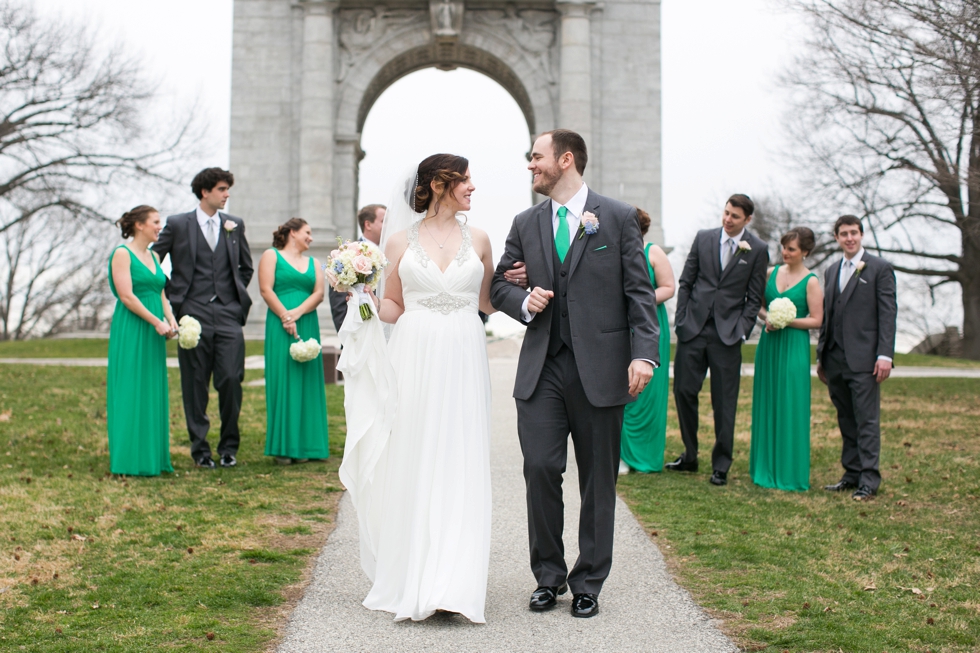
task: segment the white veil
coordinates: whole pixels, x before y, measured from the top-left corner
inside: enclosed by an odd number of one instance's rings
[[[386,211],[379,245],[383,253],[387,256],[387,245],[391,236],[407,229],[414,223],[422,220],[425,216],[425,211],[419,213],[414,211],[413,206],[415,193],[418,183],[418,164],[404,170],[396,179],[392,193]],[[397,261],[389,261],[389,265],[385,270],[378,288],[377,297],[384,298],[385,279],[396,269]]]

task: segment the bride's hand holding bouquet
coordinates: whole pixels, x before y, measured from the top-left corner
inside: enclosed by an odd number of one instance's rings
[[[377,306],[373,293],[381,279],[381,275],[388,262],[379,248],[372,243],[364,241],[342,241],[338,239],[339,247],[331,252],[324,267],[324,272],[329,284],[338,292],[348,292],[357,297],[360,316],[365,321],[371,319],[374,313],[369,305],[373,303]]]

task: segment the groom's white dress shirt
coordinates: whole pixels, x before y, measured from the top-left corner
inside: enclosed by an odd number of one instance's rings
[[[866,250],[862,247],[852,258],[844,257],[841,264],[838,281],[838,286],[839,292],[843,292],[847,285],[852,279],[857,268],[857,264],[861,262]],[[878,360],[885,360],[892,364],[893,358],[886,356],[878,356]]]
[[[744,229],[735,236],[728,236],[727,232],[722,228],[721,232],[719,252],[723,271],[726,266],[726,252],[728,256],[727,262],[731,261],[737,251],[738,243],[743,238],[745,231]]]

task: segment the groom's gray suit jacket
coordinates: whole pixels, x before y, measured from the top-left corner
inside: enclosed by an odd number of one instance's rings
[[[879,356],[893,358],[896,334],[897,309],[895,273],[890,263],[865,251],[862,257],[865,267],[856,277],[852,277],[843,291],[839,292],[839,275],[843,260],[834,264],[828,269],[825,281],[824,318],[820,331],[817,349],[817,358],[826,368],[825,355],[832,341],[844,351],[848,367],[855,372],[871,373]]]
[[[585,206],[599,221],[598,233],[590,235],[578,232],[571,235],[567,275],[556,278],[556,252],[553,233],[551,199],[546,200],[516,216],[492,281],[491,302],[495,308],[522,322],[521,308],[527,295],[525,290],[508,282],[502,275],[518,261],[525,261],[530,286],[555,291],[555,299],[528,324],[518,365],[514,398],[528,400],[535,391],[547,355],[551,338],[552,311],[559,310],[560,293],[566,306],[572,350],[587,398],[596,408],[623,405],[633,401],[628,392],[628,367],[633,359],[646,359],[659,364],[659,328],[656,313],[656,298],[651,284],[635,209],[626,204],[590,191]]]

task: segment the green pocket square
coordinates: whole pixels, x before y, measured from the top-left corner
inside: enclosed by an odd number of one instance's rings
[[[596,248],[592,251],[598,251],[602,250],[607,249],[607,246],[602,246],[597,248]]]

